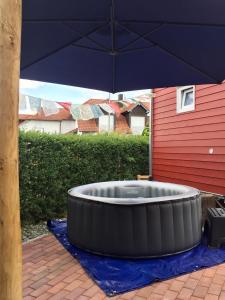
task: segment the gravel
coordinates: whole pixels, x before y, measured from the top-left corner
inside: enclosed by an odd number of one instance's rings
[[[23,242],[26,242],[30,240],[38,237],[45,234],[48,234],[49,232],[46,225],[46,222],[42,223],[36,224],[24,224],[22,227],[22,238]]]

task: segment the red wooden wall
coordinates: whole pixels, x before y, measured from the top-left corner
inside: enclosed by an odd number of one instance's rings
[[[162,88],[153,90],[155,95],[153,102],[153,176],[154,180],[171,182],[189,185],[205,191],[217,193],[225,195],[225,82],[220,85],[204,85],[196,86],[195,99],[195,111],[177,114],[176,111],[176,88]],[[209,154],[209,149],[213,149],[213,154]]]

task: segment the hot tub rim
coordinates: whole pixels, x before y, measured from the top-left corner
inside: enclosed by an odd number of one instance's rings
[[[163,202],[167,202],[179,200],[184,199],[189,199],[200,195],[200,191],[197,189],[189,186],[178,184],[166,182],[150,181],[154,183],[172,186],[179,186],[179,188],[183,188],[188,191],[177,195],[165,196],[156,197],[148,198],[143,197],[133,198],[114,198],[97,196],[93,196],[81,193],[89,187],[93,187],[97,185],[101,185],[106,186],[110,184],[119,184],[123,187],[130,184],[137,184],[143,187],[146,182],[151,183],[147,181],[127,180],[125,181],[111,181],[94,183],[82,185],[72,188],[68,190],[68,196],[72,198],[77,198],[90,201],[108,204],[119,205],[132,205],[149,204]]]

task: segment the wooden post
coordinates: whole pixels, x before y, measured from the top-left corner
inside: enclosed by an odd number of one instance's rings
[[[21,24],[21,0],[0,0],[0,300],[22,300],[21,277],[21,271],[22,267],[21,260],[21,233],[20,226],[19,193],[18,170],[18,102],[19,84],[20,62],[20,46]]]

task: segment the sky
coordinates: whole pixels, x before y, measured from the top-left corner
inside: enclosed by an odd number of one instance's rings
[[[70,102],[80,104],[91,98],[98,99],[105,99],[109,97],[109,93],[101,91],[89,89],[62,85],[35,81],[20,79],[20,93],[48,100],[66,102]],[[141,95],[150,93],[150,89],[144,90],[132,91],[123,93],[126,98],[130,98],[135,97]],[[118,94],[110,94],[110,99],[118,99]]]

